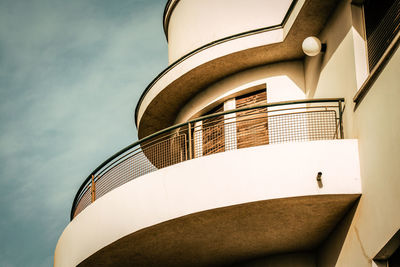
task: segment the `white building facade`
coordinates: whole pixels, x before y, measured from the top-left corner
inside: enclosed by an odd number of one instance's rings
[[[152,81],[144,91],[136,107],[135,119],[140,140],[115,154],[99,166],[83,183],[75,197],[71,212],[71,221],[60,237],[55,252],[55,266],[377,266],[399,266],[400,258],[400,109],[397,101],[400,97],[400,50],[400,1],[352,0],[200,0],[169,0],[166,4],[163,21],[169,49],[169,66]],[[302,50],[303,40],[313,35],[323,43],[323,49],[315,56],[306,56]]]

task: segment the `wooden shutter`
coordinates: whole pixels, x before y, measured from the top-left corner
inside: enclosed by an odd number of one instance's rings
[[[237,142],[237,148],[242,148],[255,146],[269,144],[268,135],[268,127],[267,108],[238,112],[236,116]],[[241,108],[250,106],[266,104],[267,102],[267,97],[266,90],[264,89],[258,91],[241,96],[236,98],[236,108]]]

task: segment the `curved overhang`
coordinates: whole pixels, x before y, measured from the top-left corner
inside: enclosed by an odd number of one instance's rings
[[[65,229],[57,244],[55,256],[55,267],[66,266],[75,266],[86,260],[91,264],[94,259],[107,262],[106,258],[118,261],[118,257],[126,253],[127,248],[137,247],[125,255],[127,259],[138,264],[152,256],[150,251],[163,253],[163,246],[166,252],[159,257],[172,257],[189,246],[190,241],[198,244],[197,251],[225,259],[227,252],[232,251],[237,260],[257,246],[256,254],[271,254],[286,251],[306,249],[317,244],[326,237],[348,209],[361,194],[361,189],[357,140],[345,140],[318,141],[261,146],[236,150],[212,155],[180,163],[151,173],[131,181],[113,190],[97,200],[75,217]],[[214,242],[214,238],[221,240],[232,233],[245,243],[232,243],[233,247]],[[294,241],[308,236],[313,238],[304,243]],[[318,172],[322,172],[322,180],[318,182],[316,178]],[[190,249],[187,253],[197,253]],[[215,232],[215,237],[209,236]],[[188,226],[181,229],[181,225]]]
[[[135,114],[135,122],[138,128],[138,137],[142,138],[154,132],[172,125],[180,108],[191,98],[204,88],[223,78],[243,70],[271,63],[299,59],[304,57],[301,47],[302,40],[311,35],[318,35],[339,0],[328,0],[324,1],[314,0],[297,1],[297,2],[290,14],[285,20],[284,25],[265,28],[228,37],[208,44],[184,56],[172,64],[155,78],[144,91],[136,107]],[[174,1],[169,4],[172,5]]]
[[[356,193],[347,195],[323,195],[298,197],[260,201],[210,210],[181,217],[132,233],[114,242],[95,253],[78,265],[79,267],[90,266],[219,266],[228,266],[278,254],[313,250],[324,241],[339,221],[359,197]],[[287,222],[293,222],[289,226]]]

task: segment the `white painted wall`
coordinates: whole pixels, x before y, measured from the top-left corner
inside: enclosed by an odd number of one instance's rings
[[[399,106],[400,92],[400,80],[399,76],[400,62],[400,49],[395,53],[357,108],[352,100],[363,81],[369,75],[366,71],[365,50],[361,48],[363,41],[361,32],[359,8],[351,5],[351,1],[347,0],[341,2],[323,30],[319,36],[322,41],[327,43],[327,52],[314,58],[306,58],[305,63],[305,74],[307,93],[315,97],[346,97],[346,107],[344,117],[344,128],[346,138],[357,138],[359,142],[360,165],[363,194],[352,218],[351,214],[343,223],[343,226],[335,230],[327,241],[320,249],[318,266],[353,266],[368,267],[372,266],[372,260],[380,250],[390,239],[400,227],[400,166],[399,162],[400,154],[400,110]]]
[[[296,109],[295,111],[291,110],[286,111],[272,112],[275,110],[297,108],[306,108],[305,104],[301,105],[289,105],[282,107],[272,107],[268,108],[269,113],[268,124],[268,135],[270,144],[277,143],[289,142],[294,140],[298,140],[299,136],[304,136],[305,140],[308,136],[308,121],[306,115],[298,115],[295,120],[293,120],[285,124],[285,131],[277,130],[278,129],[282,129],[282,119],[288,118],[288,116],[279,118],[277,116],[294,112],[304,112],[306,109]],[[267,80],[267,97],[268,103],[299,100],[305,99],[305,94],[295,83],[286,76],[279,76]]]
[[[346,108],[344,114],[344,123],[345,138],[351,138],[354,132],[353,125],[353,110],[354,104],[352,100],[357,91],[356,53],[354,46],[352,14],[352,8],[349,0],[344,0],[339,4],[327,25],[319,37],[321,41],[327,44],[327,49],[326,53],[322,53],[315,57],[306,57],[304,66],[305,72],[306,93],[308,98],[324,98],[341,97],[345,98],[345,102]]]
[[[283,28],[261,32],[255,34],[243,36],[239,38],[216,44],[205,49],[200,50],[181,61],[163,75],[151,86],[138,107],[137,118],[137,125],[140,125],[140,121],[147,108],[153,99],[159,94],[168,86],[192,70],[208,62],[225,56],[231,54],[252,48],[282,42],[290,30],[298,14],[302,8],[306,0],[298,0],[286,23]],[[171,63],[185,55],[184,52],[172,56],[170,51],[170,56],[169,63]],[[182,38],[183,43],[187,42],[190,38],[183,36]],[[209,31],[214,26],[212,25],[205,30]],[[231,5],[234,2],[228,1]],[[213,3],[217,3],[217,1],[213,1]]]
[[[247,93],[251,90],[259,90],[259,87],[265,86],[267,91],[267,102],[271,103],[283,101],[289,101],[305,99],[303,73],[303,66],[301,62],[297,61],[280,63],[251,69],[228,77],[207,88],[197,95],[183,107],[177,116],[175,123],[181,123],[193,118],[203,115],[213,107],[222,102],[224,103],[234,96],[239,96]],[[307,138],[308,134],[308,124],[307,117],[300,118],[296,121],[292,121],[289,130],[284,132],[281,131],[277,132],[276,129],[280,128],[279,121],[273,118],[268,121],[268,127],[270,143],[283,142],[291,141],[295,137],[299,137],[299,130],[301,135]],[[284,108],[304,107],[307,105],[297,105],[295,106],[289,105]],[[271,112],[271,115],[278,115],[291,112]],[[283,107],[270,107],[269,111],[281,109]],[[233,133],[228,128],[225,132]],[[296,110],[300,112],[303,110]],[[228,114],[232,116],[235,114]],[[230,139],[228,142],[232,143]]]
[[[369,74],[369,70],[367,52],[366,37],[364,21],[363,10],[361,6],[357,6],[353,5],[351,6],[352,24],[352,30],[354,50],[354,56],[356,76],[357,86],[357,90],[360,89],[363,84],[367,78]]]
[[[236,150],[212,155],[180,163],[140,177],[110,192],[85,209],[66,227],[57,244],[55,255],[55,266],[75,266],[93,253],[124,236],[149,226],[192,213],[227,206],[261,200],[290,197],[325,194],[361,194],[357,140],[333,140],[274,145],[269,145]],[[316,181],[316,175],[320,170],[322,174],[323,188],[319,187]]]
[[[233,150],[237,149],[237,137],[236,132],[237,134],[236,121],[236,113],[232,113],[224,115],[224,129],[225,151]],[[224,102],[224,111],[226,111],[231,110],[236,108],[236,102],[235,98],[232,98]]]
[[[245,6],[241,0],[185,0],[178,3],[172,13],[170,20],[168,29],[169,57],[171,63],[186,54],[204,45],[216,40],[236,34],[252,30],[280,24],[291,4],[292,0],[246,0]]]
[[[400,166],[399,162],[400,156],[400,110],[398,102],[400,98],[399,73],[400,63],[400,51],[398,50],[354,113],[354,121],[355,135],[359,140],[360,162],[362,180],[363,194],[348,233],[343,243],[343,248],[340,252],[336,266],[349,266],[349,262],[354,266],[371,266],[371,261],[381,249],[400,228]]]
[[[232,97],[248,93],[248,89],[257,86],[267,86],[267,100],[269,103],[282,101],[304,99],[305,97],[304,90],[305,92],[303,65],[302,61],[291,61],[254,68],[230,76],[208,87],[194,97],[184,106],[178,114],[175,123],[181,123],[198,116],[202,115],[210,109],[210,107],[223,102]]]
[[[179,63],[159,78],[150,88],[144,97],[138,109],[137,119],[138,125],[140,125],[140,121],[148,106],[154,98],[164,90],[164,89],[175,81],[179,79],[184,75],[196,68],[208,62],[233,53],[260,46],[281,42],[284,40],[284,30],[280,29],[273,31],[265,32],[236,39],[213,46],[192,55]],[[173,99],[169,99],[169,101],[173,101]]]

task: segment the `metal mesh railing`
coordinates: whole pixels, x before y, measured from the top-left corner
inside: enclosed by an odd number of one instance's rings
[[[173,126],[146,137],[125,148],[108,159],[89,175],[76,194],[71,211],[71,220],[95,200],[116,188],[138,177],[169,166],[191,159],[226,151],[263,145],[291,142],[338,139],[343,138],[342,117],[342,104],[345,99],[315,99],[298,101],[274,103],[225,111],[197,118],[188,122]]]

